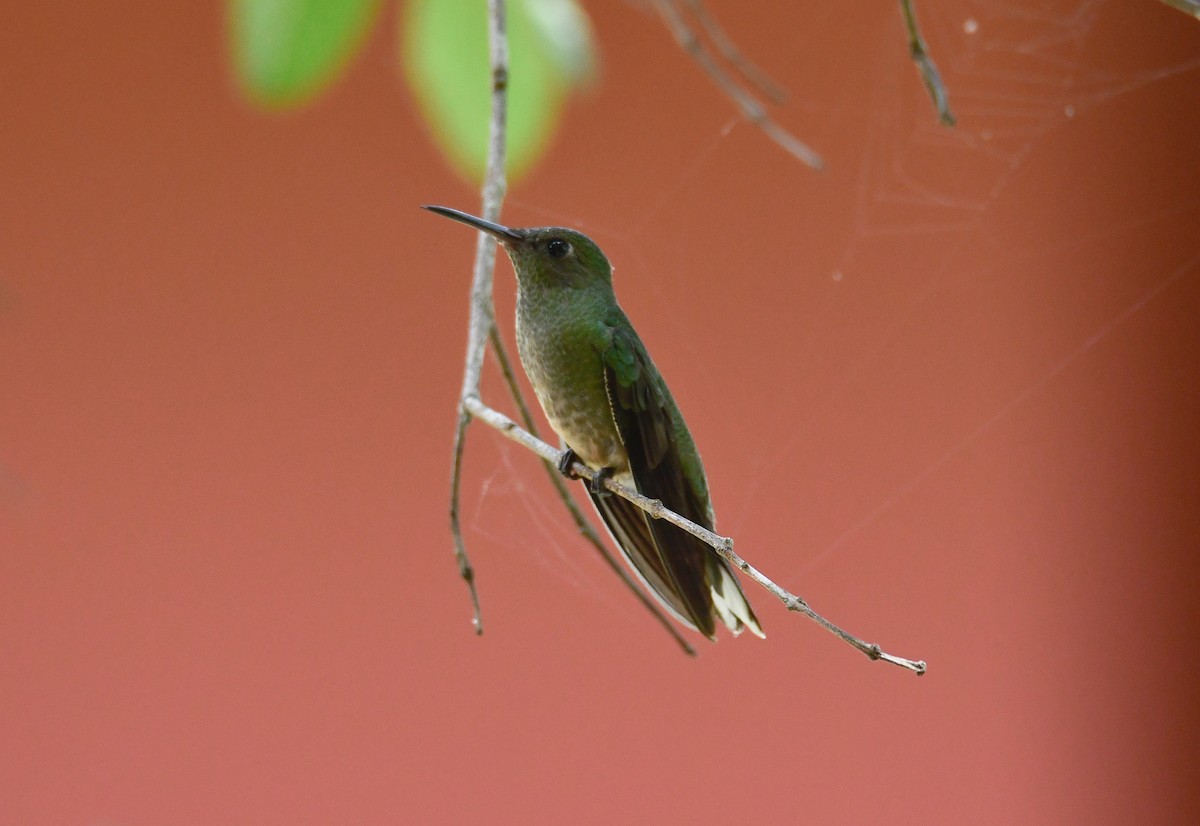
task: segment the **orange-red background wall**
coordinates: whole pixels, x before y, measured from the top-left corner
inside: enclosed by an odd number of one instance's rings
[[[445,170],[397,77],[391,11],[346,79],[314,108],[278,117],[251,110],[232,90],[219,11],[205,4],[19,4],[0,30],[0,824],[816,822],[820,823],[1196,823],[1200,461],[1200,25],[1159,3],[923,3],[918,6],[961,124],[939,128],[907,54],[895,4],[711,3],[734,37],[793,94],[778,116],[829,158],[825,175],[807,171],[742,122],[651,16],[633,4],[590,2],[603,55],[602,85],[572,104],[549,157],[512,191],[504,215],[513,224],[566,223],[592,233],[616,264],[617,290],[679,398],[706,460],[722,527],[752,562],[854,632],[931,665],[924,679],[867,660],[749,586],[770,638],[726,640],[687,660],[574,535],[531,456],[480,425],[469,432],[464,510],[488,631],[476,639],[451,558],[446,512],[450,443],[464,344],[471,233],[416,209],[428,201],[475,209],[478,195]],[[513,279],[506,263],[497,276],[500,316],[510,337]],[[494,375],[485,390],[507,410]]]

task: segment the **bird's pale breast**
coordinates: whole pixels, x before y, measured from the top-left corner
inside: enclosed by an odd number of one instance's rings
[[[597,344],[597,336],[586,329],[567,323],[550,324],[522,318],[519,313],[517,328],[518,351],[524,368],[529,377],[542,408],[555,432],[586,464],[595,469],[610,467],[620,471],[628,467],[627,457],[614,422],[604,382],[604,370]]]

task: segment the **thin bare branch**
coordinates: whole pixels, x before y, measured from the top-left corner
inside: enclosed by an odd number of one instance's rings
[[[956,124],[956,119],[949,107],[948,95],[937,68],[929,54],[925,43],[920,33],[913,6],[912,0],[899,0],[908,36],[911,57],[915,63],[938,113],[941,125],[952,126]]]
[[[580,534],[592,545],[612,571],[616,574],[647,610],[651,612],[688,656],[696,656],[696,651],[683,637],[673,623],[631,578],[625,569],[610,552],[569,493],[563,477],[553,462],[543,459],[542,463],[560,499],[570,514]],[[536,438],[540,438],[533,418],[524,397],[497,327],[493,323],[489,335],[493,351],[526,430]]]
[[[473,625],[477,634],[483,634],[482,616],[475,581],[474,569],[469,559],[463,538],[460,519],[460,496],[462,465],[467,427],[470,421],[470,414],[460,405],[454,438],[450,504],[449,516],[455,556],[460,575],[468,588],[473,610]]]
[[[676,4],[676,0],[654,0],[654,5],[679,45],[708,74],[710,78],[738,108],[745,119],[754,124],[782,148],[813,169],[822,170],[825,165],[821,156],[806,144],[771,118],[762,104],[752,94],[741,87],[717,62],[687,23]]]
[[[651,517],[664,520],[686,531],[704,542],[757,583],[781,600],[788,609],[803,614],[873,660],[882,660],[922,675],[926,670],[926,662],[911,660],[886,653],[876,644],[868,643],[850,634],[818,614],[802,599],[779,586],[734,552],[732,539],[718,535],[666,508],[660,500],[650,499],[607,478],[602,483],[609,490],[637,506]],[[560,455],[559,451],[524,430],[514,421],[484,404],[477,395],[464,400],[467,410],[475,417],[549,461],[557,461]],[[579,461],[571,466],[574,473],[583,478],[592,479],[597,473]]]
[[[749,84],[774,103],[779,104],[783,103],[787,97],[786,91],[760,68],[744,56],[721,26],[708,11],[702,0],[686,0],[688,10],[700,25],[719,53]]]
[[[465,401],[478,397],[488,332],[493,326],[492,293],[496,240],[484,233],[479,233],[473,269],[466,361],[459,403],[452,470],[450,511],[451,527],[459,570],[468,586],[474,609],[474,623],[477,633],[482,633],[482,621],[473,570],[466,552],[459,515],[462,460],[466,429],[472,416]],[[489,220],[497,220],[506,188],[505,163],[505,134],[507,118],[507,97],[508,67],[505,0],[488,0],[488,36],[491,67],[491,113],[486,168],[482,197],[482,215]]]

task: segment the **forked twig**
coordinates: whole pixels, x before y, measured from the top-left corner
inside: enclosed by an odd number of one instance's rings
[[[473,620],[477,635],[483,632],[482,620],[473,569],[466,552],[459,514],[462,460],[466,431],[471,415],[465,400],[478,396],[488,332],[494,325],[492,314],[492,289],[496,247],[496,240],[485,233],[479,233],[473,267],[466,361],[458,408],[451,486],[450,519],[456,559],[462,577],[468,586],[474,610]],[[485,177],[482,196],[482,215],[489,220],[497,220],[506,188],[505,163],[505,134],[507,118],[507,97],[508,67],[505,0],[488,0],[488,38],[491,67],[491,108]]]
[[[818,153],[770,117],[762,103],[735,81],[715,59],[688,24],[674,0],[654,0],[653,4],[681,48],[708,74],[710,78],[738,108],[746,119],[755,125],[772,140],[788,152],[813,169],[820,170],[824,168],[824,161]]]
[[[901,10],[908,36],[910,54],[919,71],[923,81],[938,113],[941,125],[952,126],[956,124],[956,119],[949,107],[948,95],[937,68],[929,54],[920,32],[911,0],[900,0]]]

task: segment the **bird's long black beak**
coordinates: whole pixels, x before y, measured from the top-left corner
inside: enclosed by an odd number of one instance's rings
[[[523,240],[524,236],[518,231],[467,213],[454,209],[442,206],[430,205],[424,205],[423,208],[448,218],[471,226],[494,237],[499,241],[506,244]]]

